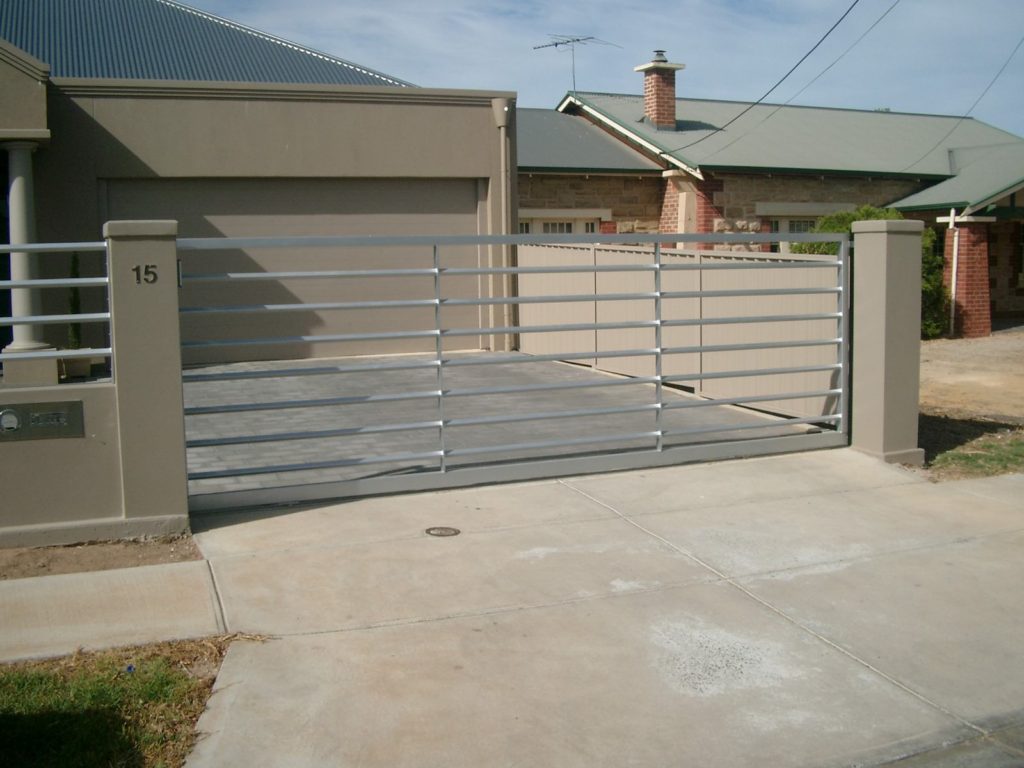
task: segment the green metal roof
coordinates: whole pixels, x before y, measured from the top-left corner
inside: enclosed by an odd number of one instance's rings
[[[982,147],[974,147],[952,150],[951,157],[956,176],[896,202],[891,205],[897,209],[910,210],[961,208],[976,210],[1024,187],[1024,140],[1013,143]]]
[[[663,169],[660,165],[628,147],[599,127],[588,121],[547,109],[519,108],[516,114],[518,168],[523,171],[633,173],[658,173]]]
[[[570,93],[558,108],[583,110],[595,118],[650,145],[668,160],[687,169],[854,173],[860,175],[902,175],[918,177],[949,177],[955,172],[950,163],[949,151],[954,148],[1022,142],[1021,138],[973,119],[947,116],[766,104],[757,105],[733,124],[716,134],[715,130],[749,107],[750,103],[693,99],[676,99],[676,130],[659,130],[645,118],[643,96],[596,93]]]
[[[0,0],[0,37],[49,65],[54,78],[132,79],[307,84],[409,86],[405,82],[342,59],[301,46],[170,0]]]

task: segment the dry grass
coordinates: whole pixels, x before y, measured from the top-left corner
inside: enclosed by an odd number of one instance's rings
[[[230,643],[240,637],[234,635],[186,641],[169,642],[97,652],[81,652],[61,658],[0,666],[0,766],[123,766],[127,768],[172,768],[182,765],[195,740],[195,725],[206,704],[222,660]]]

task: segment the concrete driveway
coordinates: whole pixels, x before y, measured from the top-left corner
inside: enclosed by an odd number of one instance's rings
[[[1024,506],[1024,475],[935,485],[849,449],[536,483],[362,500],[298,510],[213,515],[196,521],[197,539],[209,561],[222,621],[229,631],[267,635],[265,642],[236,642],[225,660],[188,766],[817,766],[876,765],[917,754],[902,766],[1024,766]],[[442,539],[424,535],[429,526],[455,526],[462,534]]]

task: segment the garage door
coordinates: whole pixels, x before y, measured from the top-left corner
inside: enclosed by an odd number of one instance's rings
[[[154,179],[107,181],[101,194],[106,204],[105,219],[177,219],[180,237],[287,237],[302,236],[479,234],[480,190],[476,179]],[[429,321],[430,308],[411,308],[369,313],[323,312],[311,307],[323,302],[403,300],[431,292],[423,277],[354,281],[287,279],[269,282],[191,283],[183,292],[181,306],[296,304],[312,305],[308,310],[283,314],[183,315],[182,334],[185,341],[232,338],[299,337],[318,334],[400,331]],[[324,249],[262,249],[182,253],[183,272],[194,275],[230,272],[271,272],[344,270],[378,263],[392,269],[413,268],[433,263],[430,250],[380,248],[341,252]],[[185,363],[202,363],[359,354],[387,354],[428,351],[432,341],[402,339],[388,343],[302,344],[187,350]],[[482,256],[476,246],[446,251],[446,267],[476,267]],[[467,278],[459,289],[467,298],[479,295],[478,278]],[[465,325],[476,323],[478,308],[466,307]],[[471,336],[464,341],[466,348],[476,347],[480,342]]]

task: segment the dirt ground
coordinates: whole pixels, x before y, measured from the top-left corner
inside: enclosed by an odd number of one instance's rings
[[[202,559],[201,554],[190,535],[152,539],[86,543],[68,546],[0,549],[0,580],[130,567]]]
[[[960,340],[940,339],[921,343],[921,395],[920,445],[926,450],[926,461],[931,462],[938,454],[986,435],[1005,433],[1010,426],[1024,426],[1024,324],[982,339]],[[0,580],[203,559],[189,535],[179,537],[136,541],[104,542],[58,547],[0,549]]]
[[[1019,326],[979,339],[941,339],[923,342],[921,350],[921,382],[920,399],[922,412],[958,418],[980,418],[991,421],[1024,425],[1024,326]]]

